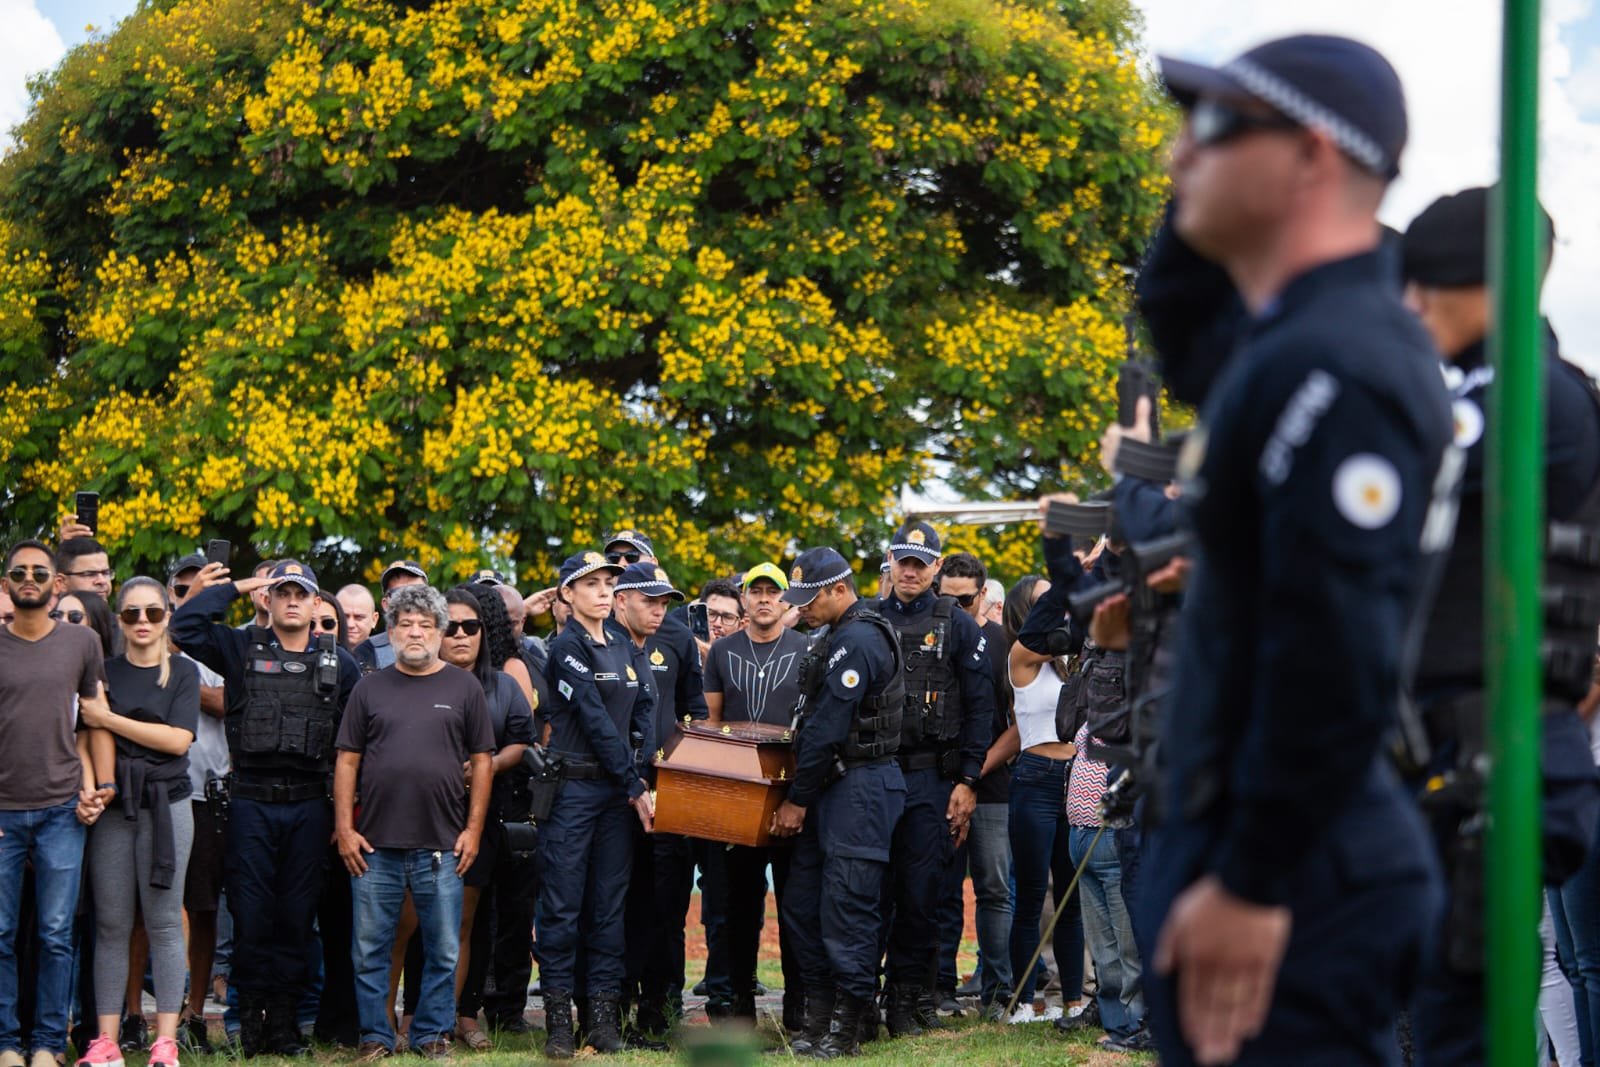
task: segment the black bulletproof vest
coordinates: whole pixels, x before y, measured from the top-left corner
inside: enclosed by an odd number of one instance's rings
[[[885,641],[894,661],[893,667],[877,685],[877,692],[867,694],[856,707],[845,742],[840,754],[844,760],[872,760],[895,754],[901,748],[903,711],[906,705],[906,690],[895,630],[885,617],[864,607],[853,617],[875,628]],[[827,635],[815,641],[798,667],[800,688],[807,701],[814,700],[821,692],[826,679],[826,664],[839,631],[831,629]]]
[[[938,597],[929,613],[921,619],[897,626],[899,647],[905,663],[905,714],[901,730],[901,751],[906,752],[954,741],[959,737],[961,725],[961,692],[954,665],[954,629],[952,617],[958,605],[952,597]]]
[[[301,771],[326,775],[332,768],[335,736],[338,723],[339,663],[336,651],[314,647],[304,652],[288,652],[277,645],[271,631],[252,625],[247,632],[251,642],[246,663],[243,705],[230,709],[224,724],[235,768],[244,771]]]

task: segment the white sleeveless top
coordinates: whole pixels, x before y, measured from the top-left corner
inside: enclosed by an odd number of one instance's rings
[[[1055,717],[1060,692],[1063,682],[1049,661],[1041,664],[1034,680],[1026,686],[1017,686],[1014,677],[1010,678],[1014,691],[1014,714],[1018,726],[1021,750],[1025,751],[1039,744],[1058,742]]]

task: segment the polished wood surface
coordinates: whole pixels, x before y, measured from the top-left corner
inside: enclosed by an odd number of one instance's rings
[[[759,723],[680,723],[676,732],[656,754],[657,781],[655,830],[732,844],[760,847],[769,843],[772,816],[785,797],[794,768],[792,737],[788,729]]]

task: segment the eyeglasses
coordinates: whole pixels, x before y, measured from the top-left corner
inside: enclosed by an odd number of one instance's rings
[[[478,635],[482,628],[482,620],[471,619],[467,620],[451,620],[444,629],[444,636],[453,637],[461,632],[470,637]]]
[[[180,600],[187,597],[191,588],[191,583],[184,583],[180,584],[172,584],[171,589],[175,597]]]
[[[720,623],[729,624],[736,623],[740,616],[736,613],[712,611],[707,610],[707,616],[709,620],[714,620]]]
[[[326,617],[312,620],[312,628],[320,627],[321,629],[331,632],[337,631],[338,627],[338,620],[334,617]]]
[[[59,621],[65,618],[70,624],[81,625],[86,617],[85,611],[74,609],[63,612],[59,608],[49,612],[49,619]],[[7,616],[5,621],[9,623],[12,617]]]
[[[38,565],[28,567],[19,565],[11,568],[7,573],[10,580],[14,583],[21,583],[28,579],[30,573],[33,582],[41,584],[51,580],[52,572],[49,567]]]
[[[970,607],[977,598],[982,595],[981,591],[976,591],[971,593],[959,595],[951,594],[961,607],[965,608]]]
[[[1284,131],[1301,129],[1303,125],[1280,113],[1260,114],[1247,113],[1216,100],[1205,99],[1196,103],[1188,115],[1190,137],[1194,144],[1202,147],[1219,145],[1254,131],[1275,130]]]
[[[642,557],[642,553],[636,550],[629,551],[615,551],[606,553],[606,559],[613,564],[625,563],[630,564],[638,562]]]
[[[127,607],[120,610],[117,617],[125,624],[132,625],[139,623],[142,614],[145,619],[152,623],[159,623],[164,619],[167,613],[166,608],[158,605],[148,605],[142,608],[138,607]]]
[[[114,570],[109,568],[103,569],[87,570],[72,572],[63,572],[65,576],[70,577],[91,578],[101,578],[110,579],[114,577]]]

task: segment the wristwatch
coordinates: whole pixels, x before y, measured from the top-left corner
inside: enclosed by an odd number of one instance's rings
[[[963,775],[958,779],[958,783],[966,786],[975,792],[979,782],[979,777],[972,775]]]

